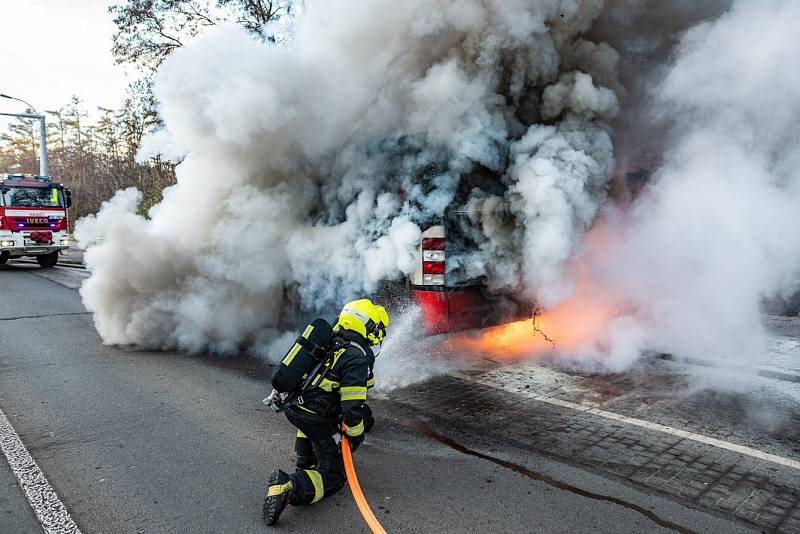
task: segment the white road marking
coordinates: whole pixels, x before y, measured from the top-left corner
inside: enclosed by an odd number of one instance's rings
[[[26,496],[44,531],[48,534],[81,534],[80,530],[24,445],[4,413],[0,409],[0,447]]]
[[[794,469],[800,470],[800,461],[782,457],[768,453],[749,447],[732,443],[726,441],[648,421],[627,416],[601,409],[599,404],[588,401],[577,403],[551,397],[513,386],[502,380],[488,378],[492,373],[477,378],[459,375],[474,382],[509,391],[529,398],[535,401],[594,415],[619,422],[668,434],[734,452]]]

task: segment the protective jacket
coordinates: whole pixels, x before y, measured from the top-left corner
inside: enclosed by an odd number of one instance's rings
[[[357,333],[346,330],[336,334],[342,338],[344,342],[341,347],[334,351],[331,364],[312,384],[312,388],[303,395],[302,401],[297,404],[298,408],[329,418],[338,420],[340,416],[346,427],[346,433],[351,436],[360,436],[365,430],[365,424],[370,426],[371,412],[365,404],[368,390],[374,386],[373,369],[375,358],[368,341]]]

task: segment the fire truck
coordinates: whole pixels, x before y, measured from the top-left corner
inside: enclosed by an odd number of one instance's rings
[[[10,259],[28,256],[35,257],[40,266],[44,268],[55,267],[59,253],[69,247],[69,226],[67,210],[71,204],[71,193],[63,184],[54,182],[47,176],[12,174],[0,174],[0,264],[4,264]]]
[[[532,317],[534,306],[511,291],[492,289],[485,276],[470,276],[460,263],[466,252],[478,250],[481,220],[492,217],[496,223],[515,224],[503,204],[495,203],[493,207],[481,206],[477,208],[456,207],[447,209],[440,223],[429,227],[423,232],[418,250],[419,262],[409,280],[411,297],[421,309],[424,330],[430,335],[487,327]]]

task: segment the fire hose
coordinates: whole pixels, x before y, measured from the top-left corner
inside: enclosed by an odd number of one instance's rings
[[[344,424],[342,422],[342,435],[341,446],[343,459],[349,487],[359,510],[362,516],[370,528],[373,534],[387,534],[385,530],[380,523],[372,511],[364,495],[357,478],[349,442],[346,437]]]

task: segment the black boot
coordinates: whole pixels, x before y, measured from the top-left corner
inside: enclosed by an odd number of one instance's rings
[[[316,456],[313,455],[309,456],[302,455],[298,455],[296,462],[296,470],[299,471],[307,470],[316,468],[318,463]]]
[[[264,503],[263,510],[263,517],[267,526],[271,526],[276,523],[281,513],[288,504],[293,488],[289,475],[280,470],[274,470],[269,479],[267,496]]]

